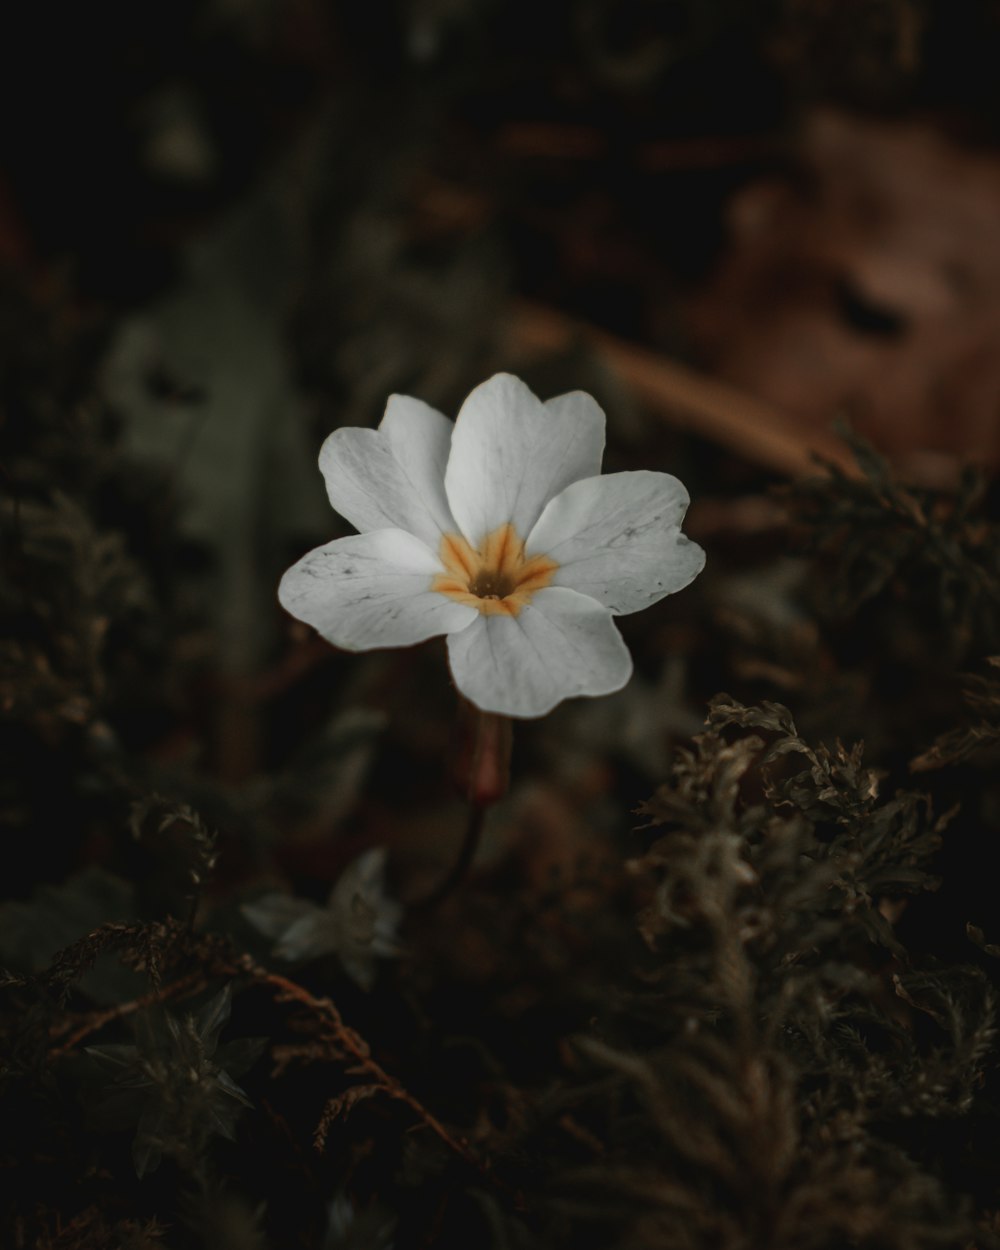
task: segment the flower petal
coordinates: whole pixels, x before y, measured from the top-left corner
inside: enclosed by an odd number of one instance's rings
[[[509,374],[498,374],[472,391],[462,407],[455,425],[445,479],[447,496],[458,527],[473,546],[501,525],[511,522],[522,538],[528,534],[548,501],[572,482],[599,473],[604,444],[604,413],[590,396],[578,391],[542,403],[523,382]]]
[[[456,529],[444,489],[444,474],[450,448],[453,423],[417,398],[392,394],[378,430],[348,427],[336,430],[325,440],[318,459],[332,506],[361,532],[390,528],[403,528],[435,547],[442,533]]]
[[[688,585],[704,567],[706,553],[679,531],[690,498],[681,481],[668,474],[649,471],[633,471],[594,477],[573,483],[548,504],[525,545],[529,556],[543,553],[560,565],[553,578],[553,585],[569,587],[593,598],[616,614],[633,613]]]
[[[401,529],[388,529],[341,538],[309,552],[283,575],[277,597],[288,612],[310,625],[336,646],[354,651],[409,645],[468,626],[478,615],[477,611],[430,590],[431,581],[441,566],[423,542]]]
[[[603,695],[619,689],[627,683],[633,669],[630,655],[609,611],[587,597],[569,589],[553,588],[538,591],[518,615],[481,615],[469,628],[448,637],[449,660],[455,683],[463,695],[483,710],[514,717],[535,717],[544,715],[565,698],[580,695]]]

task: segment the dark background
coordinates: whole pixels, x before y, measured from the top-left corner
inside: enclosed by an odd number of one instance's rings
[[[548,1191],[596,1159],[605,1181],[653,1149],[633,1128],[647,1112],[575,1067],[567,1046],[582,1030],[648,1059],[683,1029],[685,988],[636,1003],[655,978],[632,923],[656,889],[625,861],[650,849],[637,809],[666,781],[714,695],[787,704],[810,743],[863,742],[886,803],[898,789],[930,791],[936,816],[961,803],[931,866],[941,888],[902,902],[927,865],[901,835],[890,884],[872,874],[856,906],[883,917],[840,947],[851,968],[877,969],[886,993],[841,1030],[909,1089],[918,1079],[889,1041],[899,1027],[970,1097],[937,1110],[871,1110],[866,1165],[877,1187],[908,1194],[894,1149],[922,1179],[894,1234],[817,1219],[815,1246],[994,1245],[999,1205],[988,1138],[995,1124],[989,1044],[961,1053],[902,1017],[891,978],[902,970],[970,968],[992,985],[992,958],[967,938],[968,922],[996,941],[990,850],[1000,817],[994,759],[961,736],[973,725],[989,747],[1000,701],[986,658],[1000,651],[995,469],[1000,450],[1000,4],[926,0],[414,0],[375,4],[261,0],[17,5],[0,15],[0,410],[4,639],[0,665],[0,810],[6,830],[0,956],[5,974],[2,1169],[23,1180],[3,1211],[5,1244],[36,1247],[458,1245],[736,1246],[742,1224],[765,1246],[801,1245],[789,1202],[743,1218],[745,1196],[700,1185],[712,1166],[666,1155],[665,1176],[735,1225],[690,1222],[690,1242],[610,1198],[599,1223]],[[707,572],[684,593],[621,623],[637,669],[627,690],[516,727],[511,794],[491,815],[472,880],[437,913],[404,920],[405,958],[382,964],[374,991],[359,988],[332,957],[294,973],[369,1038],[376,1058],[497,1169],[481,1192],[445,1149],[410,1149],[412,1127],[394,1094],[338,1124],[324,1154],[311,1144],[322,1105],[347,1079],[342,1056],[319,1047],[292,1077],[254,1061],[245,1141],[169,1145],[161,1168],[139,1181],[129,1155],[138,1120],[94,1128],[83,1044],[144,1044],[117,1008],[201,968],[176,1018],[233,985],[233,1037],[298,1038],[287,1012],[235,974],[240,952],[288,973],[238,909],[270,889],[318,904],[360,852],[387,847],[389,892],[407,902],[425,893],[454,860],[466,818],[448,771],[456,750],[455,699],[439,641],[406,652],[338,654],[282,613],[274,596],[280,573],[310,547],[349,531],[327,505],[315,457],[337,425],[376,425],[390,392],[416,395],[452,415],[470,388],[500,368],[516,371],[543,397],[580,387],[608,412],[607,470],[647,467],[679,475],[694,499],[685,530],[708,551]],[[816,1072],[783,1042],[804,1124],[822,1125],[836,1056]],[[127,924],[128,981],[113,957],[55,957],[108,924]],[[846,474],[803,487],[820,454]],[[926,1019],[965,1019],[960,992]],[[766,787],[752,770],[741,802],[764,803]],[[825,820],[808,810],[822,846],[837,844]],[[68,1059],[44,1056],[83,1026]],[[166,982],[142,981],[161,958]]]

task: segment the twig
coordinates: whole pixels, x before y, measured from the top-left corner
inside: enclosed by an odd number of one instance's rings
[[[236,970],[249,974],[257,983],[267,985],[277,992],[277,1001],[300,1003],[324,1020],[330,1027],[332,1041],[355,1061],[357,1071],[366,1075],[388,1096],[408,1106],[424,1125],[429,1129],[454,1153],[481,1174],[488,1175],[483,1165],[473,1154],[464,1140],[456,1137],[413,1095],[394,1077],[387,1073],[372,1056],[370,1047],[363,1037],[345,1023],[338,1009],[330,998],[316,996],[294,981],[254,963],[250,956],[243,956]]]
[[[191,973],[167,985],[158,988],[136,998],[102,1011],[88,1014],[63,1043],[49,1052],[49,1059],[59,1058],[73,1050],[83,1039],[112,1022],[154,1005],[182,995],[189,991],[195,994],[207,984],[203,971]],[[64,1021],[50,1029],[51,1036],[58,1037],[72,1026],[72,1021]]]
[[[347,1024],[331,998],[315,996],[304,987],[284,976],[256,964],[249,955],[243,955],[233,963],[216,967],[212,974],[248,975],[258,984],[266,985],[276,992],[276,1002],[299,1002],[325,1022],[329,1030],[329,1040],[353,1061],[352,1073],[366,1076],[385,1095],[407,1106],[425,1127],[435,1134],[446,1147],[497,1189],[509,1194],[508,1188],[494,1176],[474,1154],[465,1140],[452,1134],[438,1118],[372,1057],[371,1049],[363,1037]],[[207,982],[204,972],[199,970],[129,1001],[103,1011],[92,1013],[77,1025],[64,1042],[49,1052],[50,1059],[56,1059],[72,1051],[83,1039],[112,1022],[157,1004],[203,988]],[[64,1021],[51,1030],[52,1036],[57,1037],[73,1025]]]
[[[811,428],[791,415],[734,387],[653,352],[573,320],[554,310],[523,302],[517,309],[510,332],[516,347],[529,351],[559,351],[577,338],[593,345],[609,366],[667,423],[709,438],[756,463],[791,477],[817,474],[817,458],[833,462],[852,478],[861,474],[848,447],[826,430]]]

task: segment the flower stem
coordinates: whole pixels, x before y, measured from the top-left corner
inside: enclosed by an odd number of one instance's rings
[[[410,906],[422,910],[436,907],[456,890],[465,879],[479,846],[487,809],[506,793],[509,786],[509,772],[512,736],[512,725],[509,718],[485,712],[464,701],[459,708],[459,741],[455,757],[455,781],[469,804],[465,830],[457,858],[446,876],[428,895]]]
[[[487,807],[474,802],[469,805],[466,826],[458,856],[444,878],[423,898],[411,905],[411,909],[429,910],[438,906],[462,884],[474,859],[480,843]]]

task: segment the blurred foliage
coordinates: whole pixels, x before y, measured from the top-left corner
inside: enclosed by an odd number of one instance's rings
[[[702,693],[705,679],[768,688],[768,669],[745,664],[761,639],[740,631],[706,670],[699,629],[672,636],[686,679],[665,687],[640,676],[635,691],[525,729],[539,764],[521,763],[512,800],[493,823],[492,863],[436,913],[404,908],[428,870],[404,838],[419,835],[439,872],[452,810],[442,796],[445,707],[434,699],[407,711],[408,690],[353,685],[337,656],[275,668],[278,695],[221,691],[280,725],[285,699],[301,700],[295,750],[264,734],[253,773],[236,785],[200,753],[172,748],[180,727],[197,726],[206,659],[192,667],[171,631],[205,627],[194,618],[159,624],[144,701],[157,715],[135,734],[135,699],[94,618],[140,633],[158,596],[202,578],[201,568],[151,566],[142,507],[122,505],[132,464],[108,425],[76,487],[47,510],[31,440],[21,449],[17,525],[8,532],[7,613],[58,681],[59,699],[36,685],[37,662],[13,669],[5,714],[20,736],[22,768],[5,779],[13,836],[58,812],[27,892],[0,905],[3,986],[0,1167],[20,1169],[2,1217],[26,1246],[312,1246],[478,1244],[502,1247],[995,1246],[995,1197],[995,939],[970,880],[975,864],[952,864],[968,912],[934,911],[946,841],[996,821],[993,772],[962,773],[959,811],[950,770],[988,759],[996,701],[990,677],[973,682],[970,726],[959,666],[992,632],[997,576],[986,485],[930,494],[901,485],[875,453],[858,444],[860,477],[831,472],[786,494],[803,551],[793,575],[772,579],[771,630],[813,622],[807,657],[820,647],[850,686],[853,660],[872,666],[891,655],[889,625],[902,619],[915,642],[900,662],[953,689],[954,724],[940,736],[939,706],[911,725],[930,792],[905,787],[899,747],[882,754],[804,735],[783,703]],[[668,731],[672,718],[649,713],[653,689],[709,707],[705,729],[670,751],[619,737],[620,716]],[[638,767],[665,775],[630,835],[621,813]],[[687,609],[708,625],[731,580],[721,548],[717,584]],[[822,687],[807,679],[791,687],[812,724],[823,722]],[[642,668],[665,628],[653,621],[631,639]],[[416,653],[414,682],[444,682],[441,663]],[[762,570],[785,558],[787,529],[756,557]],[[871,650],[837,651],[863,618]],[[173,543],[154,493],[158,551]],[[46,457],[66,433],[38,424]],[[870,695],[891,721],[892,688]],[[919,908],[920,943],[909,941],[908,911]],[[525,825],[531,848],[499,830]],[[413,805],[394,808],[385,778]]]
[[[1000,666],[1000,656],[989,656],[986,661],[992,670],[984,675],[970,675],[964,695],[970,712],[980,716],[978,723],[961,725],[943,735],[925,752],[911,763],[914,771],[939,767],[971,758],[989,767],[994,763],[1000,742],[1000,679],[996,671]]]
[[[404,0],[392,6],[197,0],[76,14],[30,4],[3,16],[0,197],[0,559],[0,810],[7,847],[0,938],[0,1243],[36,1250],[495,1247],[499,1250],[1000,1247],[993,843],[1000,829],[997,485],[971,471],[955,489],[912,487],[858,440],[856,475],[829,470],[785,493],[778,515],[762,471],[655,423],[582,342],[524,366],[545,394],[593,383],[609,406],[609,467],[670,467],[692,490],[691,530],[711,555],[704,578],[660,608],[622,622],[638,670],[627,690],[518,727],[511,797],[491,813],[471,880],[436,909],[418,907],[457,853],[465,816],[447,781],[454,714],[441,647],[345,657],[281,618],[273,590],[287,562],[336,532],[311,451],[336,423],[374,423],[390,390],[415,393],[447,410],[492,368],[514,363],[506,337],[511,296],[543,298],[641,342],[680,344],[675,292],[700,280],[719,252],[728,193],[755,172],[787,163],[786,134],[817,98],[889,111],[934,106],[979,138],[997,128],[1000,10],[993,2],[566,0],[550,5]]]
[[[252,1105],[233,1079],[252,1063],[264,1048],[263,1039],[246,1039],[219,1047],[219,1034],[230,1012],[230,985],[226,985],[195,1015],[188,1014],[179,1021],[168,1009],[158,1015],[146,1011],[137,1016],[137,1044],[111,1044],[86,1047],[85,1053],[112,1073],[106,1097],[95,1109],[96,1118],[105,1128],[118,1120],[137,1127],[131,1155],[139,1178],[158,1167],[165,1152],[193,1171],[215,1134],[233,1140],[239,1107]]]
[[[931,644],[947,649],[948,663],[983,654],[1000,634],[1000,530],[983,515],[987,482],[981,469],[967,467],[955,492],[923,490],[897,483],[886,460],[855,436],[851,441],[862,475],[851,478],[837,466],[829,466],[829,479],[813,479],[789,489],[795,512],[806,524],[810,550],[825,556],[824,610],[854,617],[862,606],[876,598],[907,597],[907,610],[918,615]]]
[[[395,938],[401,912],[399,904],[387,896],[384,889],[384,849],[368,851],[344,871],[331,891],[325,908],[306,900],[271,892],[243,906],[243,914],[259,931],[276,940],[274,954],[289,961],[303,961],[335,953],[351,977],[364,989],[371,989],[376,976],[376,956],[387,957],[397,953]]]

